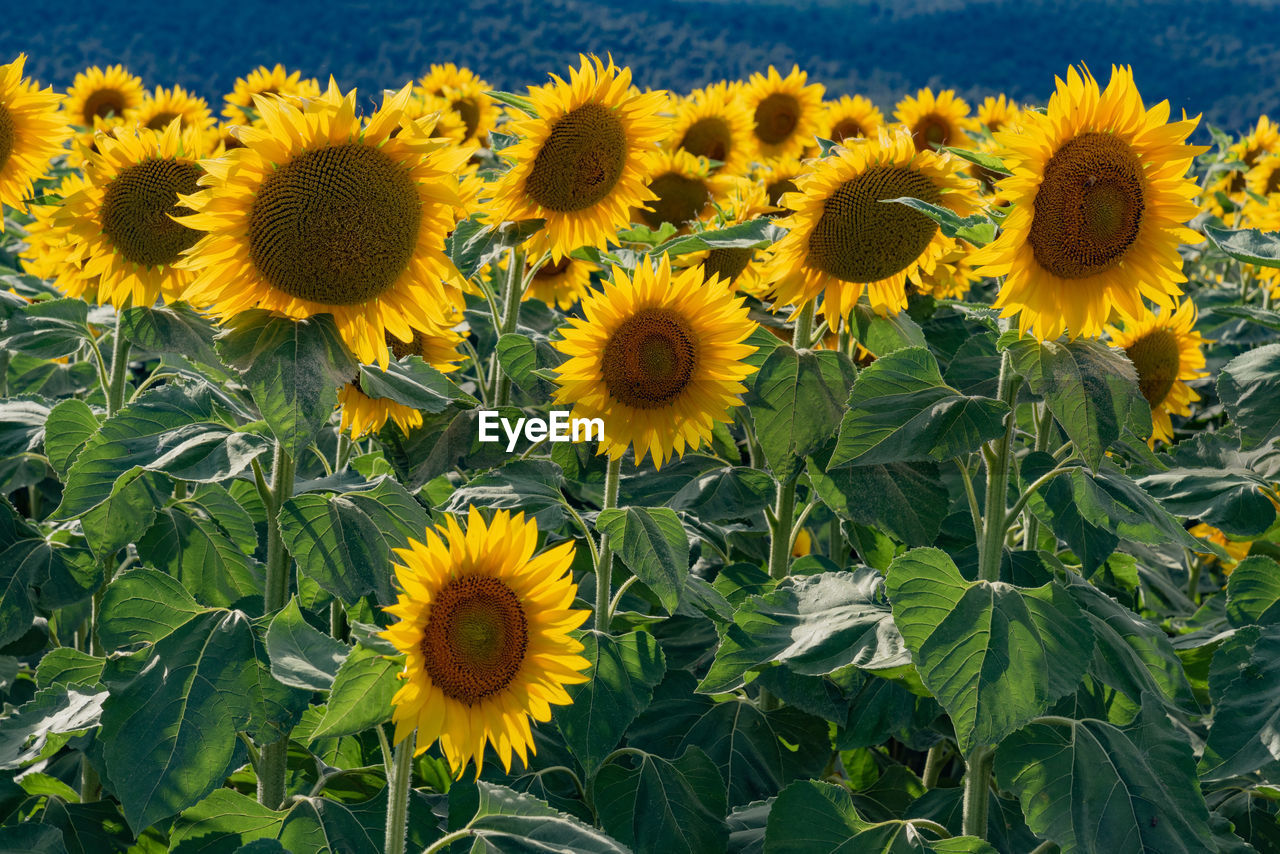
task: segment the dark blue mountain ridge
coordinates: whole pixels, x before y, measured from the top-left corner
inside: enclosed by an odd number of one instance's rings
[[[1203,114],[1207,122],[1239,132],[1263,113],[1280,114],[1280,4],[1272,0],[1134,0],[1081,2],[918,0],[899,2],[651,0],[643,4],[610,0],[478,0],[463,2],[384,0],[346,3],[282,0],[271,3],[220,4],[143,0],[129,4],[70,0],[59,5],[9,2],[0,15],[0,58],[27,52],[29,71],[44,82],[63,87],[86,65],[122,62],[152,86],[178,83],[206,97],[219,113],[221,94],[253,66],[275,63],[361,89],[363,100],[422,74],[431,62],[454,61],[474,69],[496,87],[511,90],[543,82],[548,72],[564,73],[580,51],[608,54],[633,68],[637,85],[684,91],[721,78],[743,78],[772,64],[787,70],[796,62],[835,95],[860,91],[890,113],[895,100],[921,86],[952,87],[972,102],[997,92],[1041,103],[1071,63],[1087,63],[1104,83],[1112,63],[1131,63],[1147,104],[1169,98],[1176,113]]]

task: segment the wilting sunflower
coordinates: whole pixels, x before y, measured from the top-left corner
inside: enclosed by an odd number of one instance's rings
[[[339,390],[338,401],[341,408],[341,430],[349,430],[352,437],[357,439],[379,430],[390,419],[406,433],[424,423],[421,411],[388,398],[372,397],[362,388],[358,375]],[[396,360],[418,355],[426,363],[443,372],[453,371],[461,357],[456,348],[463,338],[457,331],[445,327],[436,327],[428,330],[414,329],[413,339],[407,344],[387,334],[387,344]]]
[[[666,254],[655,270],[643,262],[632,276],[614,266],[612,283],[582,300],[583,319],[571,319],[556,347],[570,358],[560,366],[556,402],[572,404],[574,417],[601,418],[605,434],[598,451],[617,459],[633,446],[637,465],[650,453],[657,468],[672,457],[709,442],[715,422],[727,422],[729,408],[741,404],[742,380],[757,369],[741,361],[756,349],[742,343],[756,327],[742,302],[723,281],[707,282],[696,267],[673,276]]]
[[[936,146],[965,147],[971,143],[967,132],[973,127],[973,121],[969,117],[969,106],[966,101],[956,96],[954,90],[943,90],[936,94],[929,88],[921,88],[914,97],[908,96],[899,101],[895,108],[894,117],[909,128],[918,151],[932,151]]]
[[[9,64],[0,67],[0,208],[6,206],[19,210],[25,210],[36,180],[44,175],[51,159],[61,151],[63,144],[71,133],[58,109],[63,97],[49,88],[41,90],[36,83],[22,76],[26,57],[23,53]],[[4,220],[0,217],[0,232]]]
[[[468,69],[449,64],[431,64],[428,74],[421,78],[415,88],[417,93],[444,99],[463,126],[464,136],[462,141],[488,145],[489,134],[495,125],[499,114],[496,104],[486,93],[492,87]]]
[[[201,191],[183,200],[197,212],[183,222],[208,233],[190,251],[182,266],[198,273],[187,298],[224,319],[250,308],[265,308],[295,319],[331,313],[346,343],[361,362],[388,364],[386,332],[407,343],[416,328],[444,326],[462,298],[456,271],[444,253],[444,238],[454,228],[460,203],[456,176],[471,152],[444,139],[432,139],[430,119],[411,121],[404,116],[411,88],[385,94],[381,107],[364,123],[355,115],[356,93],[342,94],[333,82],[324,94],[299,106],[278,98],[257,98],[263,127],[239,130],[244,147],[208,164]]]
[[[314,78],[302,78],[299,71],[289,72],[279,63],[272,68],[261,66],[242,78],[236,80],[232,92],[224,96],[224,107],[221,114],[232,124],[247,125],[256,123],[259,117],[254,101],[254,96],[292,96],[302,98],[311,98],[320,95],[320,83]]]
[[[126,120],[154,130],[164,130],[175,119],[180,119],[183,129],[194,129],[203,133],[217,123],[206,101],[175,85],[169,89],[157,87],[154,92],[146,93],[141,103],[126,116]]]
[[[744,174],[754,151],[754,124],[752,115],[743,102],[738,90],[724,81],[695,91],[677,103],[669,147],[686,151],[695,156],[707,158],[722,163],[717,171],[734,175]]]
[[[1018,120],[1021,111],[1017,104],[1009,99],[1003,94],[995,96],[988,96],[977,109],[976,118],[977,123],[992,133],[1007,129]]]
[[[104,120],[111,126],[121,123],[126,115],[141,104],[146,93],[141,78],[130,73],[120,64],[103,69],[95,65],[76,75],[67,93],[65,107],[68,118],[73,125],[92,130],[95,126],[95,120]]]
[[[473,505],[465,533],[452,515],[420,541],[410,538],[408,548],[394,550],[400,561],[394,568],[402,593],[386,611],[400,619],[382,634],[406,656],[403,683],[392,700],[397,744],[417,729],[415,754],[424,752],[436,741],[459,779],[472,759],[479,777],[487,742],[494,747],[506,771],[510,771],[513,750],[527,766],[528,755],[536,750],[528,718],[544,723],[551,718],[551,706],[571,703],[564,685],[585,682],[589,662],[579,654],[584,647],[569,634],[583,623],[590,612],[572,608],[577,588],[568,574],[575,551],[571,540],[534,556],[539,533],[533,520],[498,510],[489,526]]]
[[[1019,328],[1043,340],[1058,337],[1065,329],[1071,337],[1098,335],[1114,307],[1130,319],[1144,317],[1143,296],[1171,310],[1183,277],[1178,247],[1181,242],[1199,243],[1203,238],[1181,225],[1196,215],[1196,184],[1184,177],[1194,156],[1206,149],[1184,143],[1199,119],[1168,123],[1168,101],[1145,110],[1128,68],[1115,68],[1104,92],[1091,75],[1072,68],[1049,101],[1046,115],[1028,111],[1018,131],[996,134],[1002,160],[1013,175],[999,182],[999,192],[1013,204],[997,240],[977,252],[970,261],[986,275],[1007,277],[995,302],[1005,316],[1018,315]]]
[[[1172,311],[1153,312],[1148,309],[1140,318],[1126,322],[1123,329],[1107,326],[1112,345],[1124,350],[1136,369],[1140,391],[1150,406],[1153,425],[1152,444],[1157,440],[1172,442],[1171,414],[1190,415],[1190,403],[1199,400],[1199,395],[1187,385],[1187,381],[1204,377],[1206,360],[1201,348],[1205,341],[1194,329],[1197,315],[1195,304],[1188,300]]]
[[[205,173],[198,163],[203,142],[197,130],[183,130],[175,120],[162,133],[138,126],[115,127],[112,134],[99,134],[96,152],[86,152],[83,188],[66,196],[52,216],[53,230],[64,238],[57,250],[57,287],[70,296],[83,296],[96,290],[97,301],[122,309],[129,305],[150,307],[159,299],[180,300],[194,275],[176,266],[182,252],[197,242],[201,233],[172,219],[192,212],[179,197],[197,191],[197,180]]]
[[[648,186],[656,198],[634,212],[634,218],[655,230],[666,222],[681,229],[692,221],[706,216],[732,187],[735,179],[729,174],[713,174],[704,158],[699,158],[682,149],[663,150],[655,162]]]
[[[756,147],[760,156],[766,160],[798,156],[811,145],[822,114],[825,88],[822,84],[807,84],[807,74],[795,66],[785,78],[771,65],[766,74],[753,73],[742,94],[743,101],[753,116]]]
[[[823,312],[832,325],[849,314],[865,289],[875,310],[895,312],[906,307],[906,280],[932,271],[936,262],[955,246],[932,219],[905,205],[885,201],[909,196],[967,216],[975,204],[975,183],[963,173],[963,163],[947,153],[916,150],[907,129],[883,130],[873,139],[857,140],[812,163],[813,172],[798,179],[798,190],[783,197],[782,204],[793,212],[779,223],[790,232],[776,244],[764,274],[782,304],[802,305],[823,296]]]
[[[528,243],[534,256],[550,251],[554,262],[580,246],[605,247],[617,231],[630,225],[630,210],[655,198],[645,185],[667,122],[660,114],[668,99],[664,92],[641,94],[631,88],[631,70],[603,64],[598,58],[582,56],[580,69],[571,69],[569,82],[553,75],[553,82],[528,90],[537,114],[512,121],[513,130],[522,140],[501,153],[516,162],[499,182],[491,205],[496,221],[507,221],[542,218],[546,224]]]
[[[756,174],[757,179],[765,189],[769,204],[775,208],[774,216],[785,212],[781,207],[782,197],[788,193],[793,193],[798,189],[797,180],[810,171],[809,165],[797,158],[781,158],[761,167]]]
[[[819,137],[837,142],[850,139],[874,136],[884,124],[884,117],[881,111],[867,98],[861,95],[850,96],[846,95],[825,104],[821,119],[816,133]]]
[[[693,266],[700,268],[707,280],[720,278],[738,290],[760,298],[766,298],[770,288],[760,274],[766,249],[727,247],[717,248],[682,254],[676,258],[676,263],[683,268]],[[707,228],[721,229],[744,223],[768,214],[775,209],[769,204],[765,188],[761,183],[744,179],[737,179],[718,207],[714,219],[706,223]]]
[[[1206,560],[1217,562],[1221,567],[1224,574],[1229,576],[1240,562],[1249,555],[1252,545],[1252,541],[1237,541],[1229,539],[1221,530],[1206,523],[1201,522],[1189,529],[1188,533],[1199,539],[1207,541],[1223,548],[1227,555],[1227,559],[1221,559],[1210,553],[1197,552],[1198,556]]]

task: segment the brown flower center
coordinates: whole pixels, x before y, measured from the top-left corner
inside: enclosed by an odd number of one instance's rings
[[[1155,329],[1138,338],[1124,350],[1137,371],[1141,393],[1152,407],[1157,407],[1164,402],[1177,379],[1180,367],[1180,355],[1177,337],[1173,331],[1166,329]]]
[[[505,689],[517,676],[525,657],[529,641],[528,620],[518,596],[503,580],[489,576],[469,575],[452,580],[441,589],[432,603],[420,646],[427,673],[435,687],[454,700],[472,705]]]
[[[146,128],[154,130],[164,130],[173,120],[181,118],[181,114],[170,111],[166,111],[154,115],[146,124]]]
[[[127,167],[107,185],[99,214],[102,231],[115,249],[128,261],[149,267],[171,264],[178,260],[181,252],[195,243],[202,234],[175,221],[169,217],[189,215],[193,211],[179,204],[178,195],[197,192],[197,180],[203,172],[194,164],[168,159],[150,159]]]
[[[605,386],[612,397],[626,405],[641,409],[662,408],[678,398],[691,382],[698,362],[698,346],[693,332],[686,319],[674,310],[663,308],[646,308],[640,310],[623,322],[611,336],[605,347],[602,360]]]
[[[831,132],[833,141],[839,142],[845,139],[854,138],[865,137],[866,133],[863,127],[855,120],[851,118],[845,118],[840,121],[833,127]]]
[[[659,198],[650,202],[648,208],[640,210],[640,217],[650,228],[656,228],[666,221],[678,226],[696,218],[706,207],[710,200],[710,192],[704,180],[672,172],[661,175],[651,181],[650,188]]]
[[[461,98],[451,102],[451,106],[465,125],[466,138],[470,139],[475,136],[480,121],[480,108],[473,98]]]
[[[718,276],[728,282],[733,284],[747,267],[753,256],[754,250],[746,248],[716,248],[710,250],[703,263],[704,279],[709,281]]]
[[[537,155],[526,181],[526,193],[543,208],[556,212],[572,212],[590,207],[608,196],[621,176],[627,158],[627,138],[623,124],[611,109],[601,104],[589,103],[577,108],[558,120]]]
[[[4,104],[0,103],[0,169],[4,166],[12,152],[16,142],[16,129],[10,113]]]
[[[685,133],[678,146],[696,156],[701,156],[721,162],[725,161],[732,149],[732,138],[729,126],[723,119],[716,117],[705,117],[693,122]]]
[[[951,123],[944,118],[935,114],[927,114],[918,121],[912,129],[913,142],[918,151],[929,151],[940,145],[949,145],[954,133]]]
[[[83,106],[82,123],[87,127],[92,127],[94,118],[120,117],[126,109],[125,95],[120,91],[108,88],[92,92],[86,99]]]
[[[796,192],[798,189],[792,178],[786,177],[766,183],[766,191],[771,205],[776,206],[780,204],[781,197],[787,193]]]
[[[798,100],[790,94],[778,92],[767,96],[758,103],[754,113],[755,125],[755,135],[766,144],[775,145],[785,142],[795,130],[799,122],[801,106]]]

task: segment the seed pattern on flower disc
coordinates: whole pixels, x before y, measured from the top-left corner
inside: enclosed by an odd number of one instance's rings
[[[1141,393],[1152,407],[1158,407],[1168,395],[1179,375],[1180,367],[1180,355],[1178,339],[1174,332],[1168,329],[1157,328],[1147,333],[1125,348],[1125,352],[1136,368]]]
[[[696,156],[700,156],[723,162],[729,154],[732,141],[730,128],[724,120],[714,117],[707,117],[694,122],[685,133],[678,146]]]
[[[703,263],[704,277],[708,281],[718,276],[731,283],[735,282],[751,261],[754,250],[747,248],[716,248],[709,251],[707,256]]]
[[[624,125],[611,109],[600,104],[588,103],[569,112],[557,122],[539,151],[526,181],[526,191],[531,198],[544,208],[557,212],[572,212],[592,206],[607,196],[621,177],[626,161],[627,141]]]
[[[690,383],[698,363],[698,345],[689,323],[677,312],[663,308],[645,308],[636,312],[618,327],[605,346],[603,357],[604,384],[613,398],[636,409],[651,409],[666,406],[676,399]]]
[[[14,123],[6,107],[0,103],[0,167],[4,166],[12,152],[16,139]]]
[[[453,700],[472,705],[502,690],[515,679],[525,658],[529,640],[528,621],[521,602],[513,590],[499,578],[481,575],[467,575],[451,581],[441,589],[431,604],[421,643],[424,665],[433,685]]]
[[[887,204],[881,200],[910,197],[937,204],[941,197],[939,190],[927,176],[910,167],[876,166],[845,182],[825,201],[823,212],[808,240],[807,264],[844,281],[859,283],[877,282],[900,272],[917,259],[933,239],[938,227],[929,217],[902,204]]]
[[[1033,221],[1027,237],[1037,262],[1046,270],[1062,278],[1073,279],[1097,275],[1117,266],[1137,239],[1144,211],[1143,164],[1128,143],[1112,133],[1086,132],[1063,144],[1046,165],[1043,180],[1035,197]]]
[[[190,194],[198,191],[197,180],[203,172],[195,164],[156,158],[127,167],[106,187],[100,212],[102,232],[121,255],[130,262],[151,267],[171,264],[179,260],[180,253],[195,243],[202,234],[175,221],[169,217],[189,215],[192,211],[178,204],[177,194]]]
[[[650,188],[659,198],[649,203],[649,209],[640,210],[641,219],[651,228],[656,228],[665,222],[678,226],[696,218],[710,201],[710,192],[706,183],[700,179],[674,173],[669,173],[656,177],[650,184]]]
[[[264,181],[252,207],[249,229],[249,256],[263,278],[276,288],[292,296],[328,305],[350,305],[366,302],[391,288],[409,263],[415,249],[421,218],[421,203],[409,172],[376,149],[357,142],[306,151],[273,173]]]
[[[786,141],[794,131],[799,122],[801,106],[798,100],[790,94],[775,92],[762,99],[756,107],[754,115],[756,136],[766,144],[775,145]]]

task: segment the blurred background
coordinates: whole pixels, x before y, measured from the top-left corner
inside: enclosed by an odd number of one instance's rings
[[[1227,130],[1242,131],[1260,114],[1280,115],[1280,3],[1275,0],[1094,0],[1066,3],[1039,0],[770,0],[498,0],[329,2],[300,0],[232,4],[142,1],[129,3],[71,0],[55,4],[5,0],[0,11],[0,60],[27,52],[29,74],[62,88],[86,65],[123,62],[150,86],[179,84],[216,103],[238,77],[260,64],[280,63],[307,76],[335,76],[344,88],[356,86],[369,95],[421,75],[433,61],[467,64],[496,88],[515,90],[545,81],[548,70],[564,75],[580,50],[608,54],[633,68],[637,85],[685,91],[718,79],[742,78],[773,63],[784,72],[797,62],[834,95],[861,92],[890,114],[895,101],[922,86],[954,88],[972,103],[1000,91],[1018,100],[1042,103],[1066,65],[1085,61],[1104,82],[1111,63],[1130,63],[1147,104],[1170,98],[1175,115],[1183,109]]]

